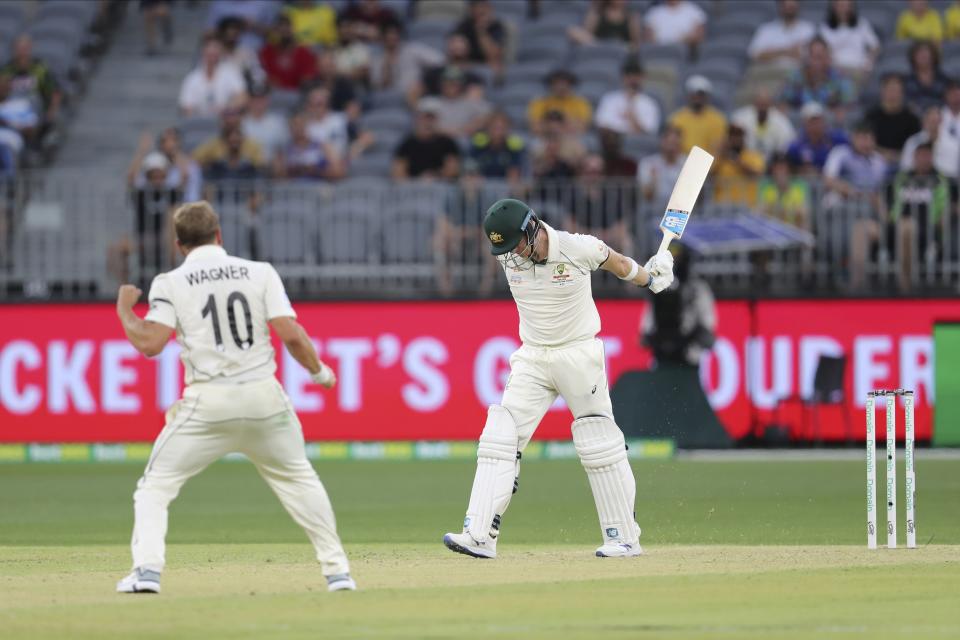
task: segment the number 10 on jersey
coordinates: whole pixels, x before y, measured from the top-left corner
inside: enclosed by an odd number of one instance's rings
[[[227,318],[231,335],[236,346],[243,350],[249,349],[253,344],[253,331],[251,310],[247,299],[243,293],[236,291],[229,294],[226,303]],[[223,351],[225,347],[223,341],[218,310],[214,294],[210,294],[205,305],[202,310],[202,317],[211,316],[217,351]],[[239,302],[245,326],[245,337],[241,336],[238,328],[236,306]]]

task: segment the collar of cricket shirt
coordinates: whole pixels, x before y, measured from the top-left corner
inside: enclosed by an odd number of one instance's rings
[[[214,244],[207,244],[192,249],[187,255],[183,262],[187,262],[205,260],[216,257],[226,256],[227,252],[222,246]]]
[[[559,236],[558,232],[546,223],[541,221],[541,223],[546,232],[548,240],[548,247],[547,262],[558,262],[561,260],[561,256],[559,244]]]

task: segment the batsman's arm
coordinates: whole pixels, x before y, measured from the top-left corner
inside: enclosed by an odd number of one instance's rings
[[[320,360],[315,347],[313,343],[302,326],[295,318],[283,316],[270,319],[269,323],[295,360],[310,373],[313,381],[327,388],[332,388],[336,383],[336,377],[332,369]]]
[[[622,280],[626,280],[638,286],[645,287],[649,285],[650,281],[650,276],[648,272],[634,260],[615,251],[616,250],[610,249],[608,258],[600,265],[600,268],[612,273]]]
[[[142,294],[142,291],[134,285],[126,284],[119,288],[117,300],[117,314],[120,320],[126,336],[132,345],[144,356],[153,357],[159,354],[169,341],[174,329],[161,323],[146,320],[141,318],[132,310]]]

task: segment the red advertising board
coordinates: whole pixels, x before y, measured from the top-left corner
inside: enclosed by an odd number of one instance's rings
[[[483,425],[486,405],[498,402],[508,370],[508,356],[518,346],[516,309],[511,301],[457,302],[302,303],[297,306],[301,321],[316,341],[324,359],[336,368],[340,384],[330,392],[311,384],[301,368],[279,349],[279,374],[311,440],[476,439]],[[848,408],[855,435],[862,436],[864,392],[874,388],[906,387],[917,390],[917,437],[929,439],[933,398],[932,325],[936,320],[960,318],[960,301],[818,301],[720,302],[717,344],[702,363],[701,376],[711,402],[731,436],[739,437],[773,417],[777,398],[809,391],[819,354],[846,353]],[[111,304],[82,305],[10,305],[0,307],[0,442],[116,442],[152,440],[161,428],[163,410],[179,396],[182,374],[175,343],[153,361],[140,357],[125,340]],[[637,329],[643,301],[608,301],[599,303],[611,382],[626,370],[649,368],[650,354],[637,345]],[[571,416],[559,403],[546,416],[537,435],[546,439],[568,439]],[[844,437],[841,411],[823,410],[823,436],[831,440]],[[780,414],[784,421],[799,421],[799,408],[793,404]]]

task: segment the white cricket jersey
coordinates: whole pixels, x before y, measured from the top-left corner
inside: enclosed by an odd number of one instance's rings
[[[269,263],[252,261],[230,256],[220,245],[205,245],[192,250],[178,268],[155,277],[148,296],[150,307],[146,319],[174,328],[180,345],[186,385],[214,380],[245,382],[273,376],[276,370],[275,353],[270,340],[269,320],[278,317],[296,317],[277,271]]]
[[[519,334],[524,345],[554,347],[594,338],[601,329],[600,317],[592,296],[591,273],[609,258],[609,248],[597,237],[558,231],[543,223],[549,241],[547,263],[524,270],[516,270],[509,267],[504,268],[519,313],[520,323]]]

